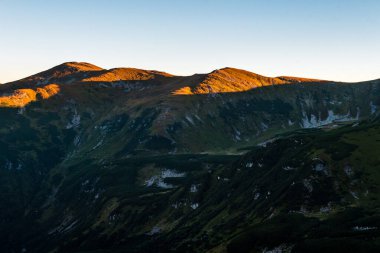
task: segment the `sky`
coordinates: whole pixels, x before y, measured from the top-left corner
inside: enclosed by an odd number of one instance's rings
[[[78,61],[89,62],[104,68],[125,67],[132,67],[165,71],[176,75],[190,75],[196,73],[205,73],[224,67],[236,67],[267,76],[285,75],[353,82],[380,78],[380,1],[376,0],[141,0],[48,0],[0,0],[0,83],[16,80],[47,69],[67,61]]]

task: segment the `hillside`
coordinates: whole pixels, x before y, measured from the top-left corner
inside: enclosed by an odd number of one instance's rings
[[[73,156],[91,155],[93,157],[119,157],[137,153],[151,152],[158,153],[226,153],[239,153],[238,149],[258,144],[272,138],[277,134],[304,128],[339,125],[347,122],[365,119],[377,113],[380,102],[379,81],[372,81],[354,84],[337,83],[290,77],[268,78],[245,71],[230,68],[216,71],[209,74],[199,74],[186,77],[174,76],[163,72],[125,68],[107,70],[85,63],[66,63],[22,80],[2,85],[0,91],[1,110],[10,118],[2,118],[14,125],[22,119],[30,124],[23,126],[35,131],[44,126],[38,123],[40,117],[57,131],[70,131],[76,141],[72,143]],[[189,85],[196,91],[200,91],[203,84],[209,82],[216,84],[210,93],[203,93],[184,96],[173,94],[178,90]],[[238,92],[223,92],[233,87],[246,90],[248,83],[252,89]],[[3,134],[14,134],[17,128],[7,128],[4,124]],[[55,87],[47,92],[48,87]],[[215,87],[225,87],[220,90]]]
[[[7,207],[0,210],[0,252],[153,252],[276,252],[347,252],[350,248],[358,252],[375,252],[379,247],[378,178],[380,131],[379,124],[380,80],[357,83],[342,83],[284,76],[272,78],[237,69],[228,68],[190,76],[176,76],[164,72],[131,68],[104,69],[87,63],[69,62],[18,81],[0,85],[0,206]]]

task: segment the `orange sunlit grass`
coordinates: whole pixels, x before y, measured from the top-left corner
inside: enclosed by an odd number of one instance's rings
[[[273,78],[259,75],[248,71],[232,68],[224,68],[222,69],[213,71],[213,72],[207,75],[203,81],[195,85],[182,87],[176,90],[171,94],[176,95],[190,95],[197,94],[220,93],[242,92],[256,88],[261,87],[273,85],[278,85],[295,83],[304,82],[308,82],[321,81],[319,80],[310,79],[291,77],[277,77]]]
[[[0,107],[10,107],[19,108],[24,107],[32,102],[42,99],[42,100],[47,99],[59,93],[60,91],[60,87],[56,84],[50,84],[40,88],[35,89],[37,90],[29,89],[19,89],[15,90],[12,94],[8,95],[0,96]]]

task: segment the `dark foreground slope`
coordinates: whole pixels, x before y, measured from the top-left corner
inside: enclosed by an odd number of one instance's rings
[[[28,208],[5,227],[2,219],[1,246],[16,253],[24,248],[31,252],[263,252],[282,249],[278,252],[377,252],[380,248],[380,215],[379,211],[380,181],[380,126],[379,121],[367,121],[332,130],[304,130],[290,133],[263,147],[255,148],[244,155],[229,156],[225,155],[189,155],[139,156],[103,162],[88,159],[53,172],[48,180],[43,183],[37,196],[29,203]],[[14,216],[18,210],[13,204],[13,212],[8,217]],[[1,209],[3,218],[9,209]],[[9,196],[17,203],[17,196]]]

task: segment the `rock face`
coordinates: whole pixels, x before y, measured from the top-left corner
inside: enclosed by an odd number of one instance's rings
[[[245,71],[229,68],[186,77],[174,76],[164,72],[126,68],[106,70],[87,63],[67,63],[15,82],[0,85],[0,205],[4,207],[0,211],[0,252],[95,252],[100,249],[124,252],[148,252],[153,248],[159,252],[262,252],[281,251],[304,252],[319,251],[348,252],[352,249],[377,249],[379,214],[371,208],[377,205],[378,166],[380,81],[349,84],[290,77],[269,78]]]

